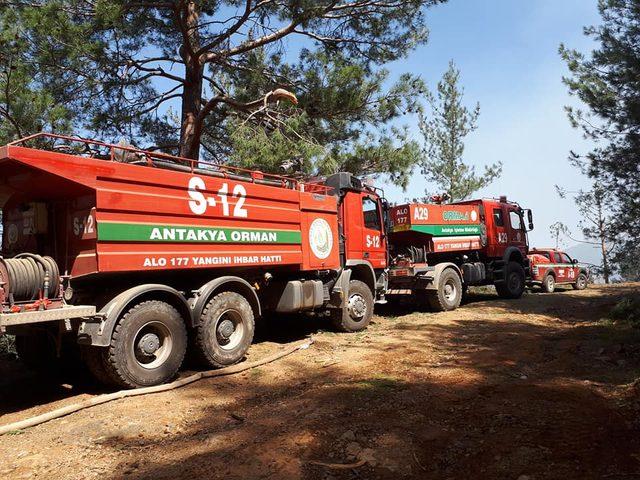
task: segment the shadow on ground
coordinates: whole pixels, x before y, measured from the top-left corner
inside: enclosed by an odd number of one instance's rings
[[[137,462],[122,462],[111,478],[307,478],[311,479],[402,478],[520,478],[627,478],[640,472],[640,451],[637,391],[630,384],[640,373],[638,332],[592,323],[610,300],[625,292],[619,291],[603,299],[558,296],[544,303],[534,299],[499,301],[487,308],[514,319],[501,319],[483,311],[473,321],[457,320],[447,324],[401,317],[398,312],[357,340],[340,346],[346,351],[357,349],[359,353],[345,362],[320,369],[308,362],[275,379],[258,376],[225,384],[198,384],[190,394],[195,398],[215,388],[217,395],[229,403],[207,409],[183,425],[180,433],[157,439],[110,437],[101,444],[116,451],[140,453]],[[549,316],[562,306],[570,305],[571,316],[583,316],[583,325],[559,317],[552,323],[518,321],[515,315]],[[322,353],[333,350],[341,336],[322,335],[314,348]],[[310,464],[314,461],[341,464],[355,462],[359,457],[368,460],[366,465],[349,470]],[[360,369],[350,363],[358,360]]]

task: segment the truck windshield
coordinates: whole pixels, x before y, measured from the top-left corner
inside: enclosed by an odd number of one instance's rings
[[[560,252],[557,253],[557,258],[559,259],[560,263],[572,263],[570,258],[567,254]]]

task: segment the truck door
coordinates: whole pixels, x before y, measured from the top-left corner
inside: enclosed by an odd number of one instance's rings
[[[492,204],[490,203],[485,206],[486,214],[491,216],[491,220],[487,222],[488,231],[489,255],[495,257],[501,257],[504,253],[509,241],[507,230],[506,210],[504,205],[496,203]]]
[[[383,230],[382,213],[377,196],[365,192],[347,192],[343,200],[341,210],[342,227],[345,245],[345,254],[346,260],[364,260],[369,261],[374,269],[385,268],[387,264],[386,241]]]
[[[571,282],[575,281],[575,277],[576,277],[573,264],[567,255],[561,252],[554,252],[558,266],[556,269],[556,282],[559,283]]]
[[[527,253],[527,242],[526,231],[523,217],[521,212],[515,208],[509,206],[509,227],[508,236],[510,245],[515,246],[525,254]]]
[[[362,236],[363,254],[362,258],[369,261],[375,269],[387,267],[387,261],[386,240],[383,228],[383,217],[380,202],[377,196],[373,196],[363,193],[362,196],[362,207],[361,207],[363,222]]]

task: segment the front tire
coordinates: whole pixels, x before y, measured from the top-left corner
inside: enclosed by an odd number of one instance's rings
[[[525,273],[524,269],[520,263],[513,261],[507,263],[505,270],[505,278],[503,282],[495,284],[496,291],[501,298],[512,299],[516,299],[521,297],[525,288]]]
[[[429,291],[427,298],[432,309],[436,311],[449,311],[457,309],[461,302],[463,291],[462,283],[459,275],[453,269],[449,268],[441,273],[436,291]]]
[[[575,283],[572,285],[575,290],[584,290],[587,286],[588,282],[588,278],[587,277],[584,273],[580,273],[577,278]]]
[[[126,388],[146,387],[165,383],[176,375],[183,361],[187,346],[187,332],[183,318],[173,306],[161,301],[151,300],[136,305],[127,311],[119,320],[114,329],[109,347],[92,352],[102,356],[102,362],[98,363],[94,357],[89,363],[99,380],[111,379],[114,385]]]
[[[337,311],[333,312],[333,323],[336,329],[343,332],[355,332],[363,330],[368,326],[373,315],[374,303],[374,299],[373,294],[369,288],[364,282],[357,280],[351,280],[349,286],[349,292],[345,307]]]
[[[235,364],[244,358],[253,340],[255,325],[253,310],[247,299],[236,292],[227,291],[216,295],[209,302],[203,311],[200,324],[195,329],[193,340],[193,352],[198,363],[214,368],[219,368]]]
[[[543,291],[546,293],[553,293],[555,290],[555,279],[552,274],[548,274],[544,279],[541,286]]]

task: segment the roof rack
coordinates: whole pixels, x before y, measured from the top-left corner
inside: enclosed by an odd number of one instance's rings
[[[160,152],[145,150],[125,145],[116,145],[80,137],[41,132],[10,142],[8,146],[20,146],[42,150],[51,151],[100,160],[131,164],[172,170],[249,182],[301,191],[311,191],[315,193],[327,194],[330,188],[316,183],[308,185],[294,178],[205,161],[176,156]],[[68,144],[54,144],[59,141],[84,145],[81,149]],[[35,147],[28,147],[28,143],[38,140],[45,140]],[[45,145],[47,140],[51,141],[51,145]]]

